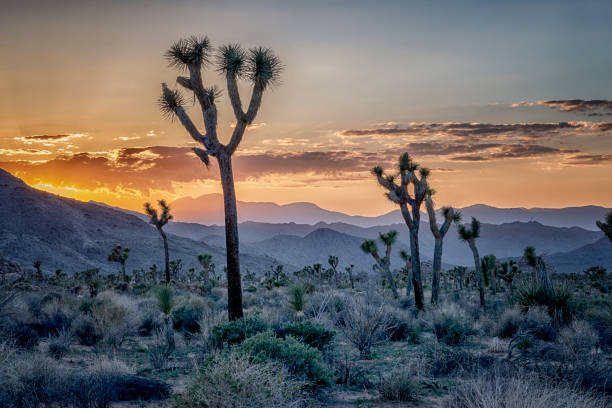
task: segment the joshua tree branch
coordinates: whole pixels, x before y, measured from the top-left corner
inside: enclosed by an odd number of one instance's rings
[[[239,123],[242,120],[246,120],[246,115],[243,110],[240,96],[237,83],[236,74],[232,72],[228,71],[226,74],[227,89],[229,98],[236,118]]]
[[[256,83],[253,88],[250,103],[246,114],[243,113],[241,106],[237,86],[235,90],[235,96],[238,100],[239,105],[234,107],[234,100],[232,103],[237,120],[231,139],[227,146],[230,156],[236,150],[242,139],[247,126],[252,123],[256,116],[261,105],[262,98],[264,89],[261,85]],[[230,82],[228,78],[228,87]]]
[[[435,238],[441,239],[443,235],[438,227],[436,217],[435,211],[433,207],[433,201],[430,195],[428,195],[425,201],[427,211],[429,218],[429,222],[431,231]]]

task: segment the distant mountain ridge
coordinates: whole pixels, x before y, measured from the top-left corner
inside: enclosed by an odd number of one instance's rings
[[[312,203],[299,202],[281,205],[269,202],[251,202],[237,201],[239,222],[251,221],[265,223],[285,223],[294,222],[298,224],[337,223],[346,223],[364,227],[402,223],[404,222],[398,209],[382,215],[373,217],[345,214],[341,212],[326,210]],[[589,230],[596,231],[595,220],[602,219],[610,209],[599,206],[590,206],[559,208],[499,208],[481,204],[459,208],[465,219],[469,220],[473,216],[477,218],[483,223],[500,224],[519,221],[524,222],[534,221],[546,225],[557,227],[571,227],[576,226]],[[221,194],[210,194],[194,198],[189,197],[178,199],[171,204],[176,221],[192,222],[206,225],[222,225],[224,221],[223,214],[223,202]]]

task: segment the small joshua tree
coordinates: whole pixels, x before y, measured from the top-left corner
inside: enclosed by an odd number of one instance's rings
[[[235,44],[220,46],[217,51],[216,70],[225,75],[227,93],[237,121],[228,144],[221,143],[217,133],[217,102],[221,93],[215,86],[205,87],[202,70],[210,66],[212,50],[209,38],[190,37],[179,41],[172,45],[165,55],[171,66],[188,72],[189,76],[178,76],[177,83],[195,95],[202,112],[205,132],[201,133],[185,110],[185,99],[178,90],[172,90],[162,83],[162,94],[159,101],[162,112],[171,117],[176,117],[194,140],[201,144],[203,148],[193,148],[194,152],[208,168],[210,156],[215,157],[219,166],[224,199],[228,296],[228,315],[230,322],[243,317],[241,280],[239,258],[238,222],[235,191],[231,158],[241,142],[247,126],[252,124],[260,108],[264,92],[279,82],[283,67],[278,57],[268,48],[256,47],[246,51],[239,45]],[[244,112],[238,88],[238,79],[248,79],[252,84],[252,93],[248,108]]]
[[[392,245],[395,243],[397,235],[397,231],[393,230],[385,234],[379,232],[379,238],[386,245],[385,257],[381,259],[378,253],[378,248],[374,240],[365,240],[361,245],[362,251],[372,256],[379,268],[383,271],[392,291],[394,298],[398,297],[397,289],[394,278],[390,270],[390,260]]]
[[[472,217],[470,228],[465,225],[459,225],[458,230],[459,236],[462,241],[467,242],[473,254],[475,267],[475,273],[479,291],[480,304],[483,308],[485,304],[485,295],[483,273],[482,273],[480,257],[475,242],[480,236],[480,223],[476,218]]]
[[[118,262],[121,266],[121,277],[123,282],[127,282],[126,268],[125,266],[129,255],[130,249],[126,247],[124,248],[120,245],[116,245],[118,246],[114,247],[108,257],[108,262]]]
[[[412,273],[411,260],[410,254],[404,250],[400,250],[400,257],[405,261],[405,267],[403,268],[406,278],[406,296],[409,297],[412,287],[414,283],[414,278]],[[422,295],[421,291],[419,295],[415,294],[415,298],[418,296],[421,302],[423,302]]]
[[[35,267],[36,273],[36,279],[40,281],[41,280],[43,279],[43,275],[41,267],[42,264],[40,260],[36,260],[33,264],[34,269]]]
[[[438,303],[440,286],[440,275],[442,263],[443,240],[450,227],[452,222],[459,222],[461,219],[461,214],[453,209],[452,207],[443,207],[442,212],[444,220],[441,226],[439,228],[437,221],[432,198],[433,190],[429,189],[425,202],[429,218],[430,229],[434,237],[434,249],[432,279],[431,304],[434,305]]]
[[[500,268],[497,272],[499,276],[502,280],[508,284],[508,289],[512,295],[514,290],[513,282],[516,276],[522,273],[522,272],[515,260],[509,260],[511,261],[504,262],[500,264]]]
[[[156,227],[162,238],[164,247],[165,263],[165,274],[166,284],[170,284],[170,266],[169,255],[168,240],[166,234],[163,230],[163,228],[173,217],[170,213],[170,209],[165,200],[159,200],[158,202],[162,213],[158,213],[157,209],[153,208],[149,202],[145,203],[145,210],[150,219],[149,223]]]
[[[337,256],[329,255],[328,259],[328,263],[330,266],[330,273],[333,274],[333,277],[336,282],[338,277],[337,272],[337,268],[339,263],[339,259]]]
[[[541,256],[537,256],[536,253],[535,248],[531,246],[527,246],[524,251],[524,259],[527,265],[531,267],[534,272],[535,279],[538,286],[544,293],[547,296],[552,296],[554,291],[552,285],[549,271]]]
[[[597,227],[601,229],[610,241],[612,242],[612,211],[611,211],[606,214],[606,216],[604,222],[598,221],[596,221],[596,223]]]
[[[416,299],[417,286],[422,288],[421,269],[419,247],[419,239],[418,235],[420,223],[420,208],[429,191],[427,179],[430,171],[426,168],[422,168],[410,158],[409,153],[405,153],[400,156],[398,164],[398,174],[385,174],[381,166],[373,167],[372,172],[376,177],[380,185],[388,191],[386,194],[387,198],[400,206],[401,213],[410,232],[411,267],[414,281],[418,283],[415,286],[415,303],[418,309],[423,310],[423,302]],[[408,188],[412,185],[412,191]]]
[[[210,277],[210,273],[212,262],[212,255],[208,254],[200,254],[197,258],[199,263],[202,267],[202,271],[201,275],[206,293],[210,292],[212,287],[212,283]]]
[[[481,261],[483,273],[483,276],[485,280],[485,286],[490,286],[493,294],[497,294],[497,260],[494,254],[489,254],[491,255],[484,256]]]
[[[348,276],[350,283],[351,289],[354,289],[354,283],[353,274],[354,264],[349,265],[351,266],[345,267],[345,270]]]

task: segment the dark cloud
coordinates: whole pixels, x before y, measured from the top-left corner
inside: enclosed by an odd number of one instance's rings
[[[484,161],[504,159],[527,158],[539,157],[549,155],[578,153],[580,150],[570,149],[563,149],[540,145],[534,144],[507,144],[491,149],[487,152],[481,155],[462,155],[449,158],[454,161]]]
[[[42,141],[49,140],[53,140],[62,139],[66,138],[70,136],[69,134],[60,134],[56,135],[38,135],[24,136],[23,139],[26,140]]]
[[[447,123],[413,123],[403,126],[384,127],[364,129],[348,129],[341,132],[343,136],[382,136],[386,135],[393,136],[424,136],[431,135],[446,136],[464,140],[474,137],[494,138],[500,140],[509,140],[519,137],[530,139],[539,138],[566,131],[592,130],[595,125],[584,122],[533,123],[515,123],[503,124],[455,122]],[[597,130],[605,131],[610,129],[598,127]]]
[[[564,163],[570,165],[598,165],[603,164],[612,163],[612,155],[608,154],[579,154],[570,157],[566,159]]]
[[[539,101],[537,104],[547,106],[562,112],[584,112],[598,110],[612,111],[612,101],[608,100],[592,100],[573,99],[569,100],[557,100]]]

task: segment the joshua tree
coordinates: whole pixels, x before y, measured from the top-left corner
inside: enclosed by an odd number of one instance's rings
[[[126,247],[124,248],[120,245],[116,245],[118,246],[114,247],[108,257],[108,262],[115,262],[120,263],[121,267],[121,273],[122,281],[127,283],[127,278],[125,266],[127,260],[129,255],[130,249]]]
[[[417,290],[422,287],[418,234],[420,223],[420,209],[421,205],[429,191],[427,180],[429,173],[428,168],[420,168],[418,164],[411,159],[408,153],[405,153],[400,156],[398,166],[399,174],[385,174],[381,166],[373,167],[372,172],[377,178],[379,184],[389,191],[386,194],[387,198],[400,206],[401,213],[410,232],[411,267],[414,281],[418,283],[415,287],[415,303],[418,309],[423,309],[422,301],[417,301],[416,296]],[[412,192],[408,190],[411,184],[413,186]],[[398,183],[395,183],[399,177]]]
[[[475,267],[476,278],[478,285],[480,301],[480,305],[484,307],[485,303],[485,293],[484,288],[483,275],[481,267],[481,263],[477,247],[474,241],[480,237],[480,223],[476,218],[472,217],[471,226],[467,227],[464,225],[459,225],[458,230],[459,236],[461,240],[467,242],[473,254]]]
[[[605,220],[604,222],[598,221],[596,221],[596,223],[597,227],[601,229],[610,241],[612,242],[612,211],[611,211],[606,214]]]
[[[328,263],[330,266],[330,271],[333,275],[333,276],[337,283],[337,267],[339,263],[339,259],[337,256],[329,255],[328,259]]]
[[[212,255],[208,254],[200,254],[197,258],[199,263],[202,267],[203,272],[202,273],[202,279],[204,282],[204,286],[207,293],[209,292],[212,287],[210,276],[210,272],[212,261]]]
[[[537,256],[534,247],[529,246],[524,249],[524,259],[527,265],[531,267],[534,272],[536,282],[538,286],[547,296],[551,296],[553,293],[553,289],[550,277],[550,273],[541,256]]]
[[[510,260],[511,261],[504,262],[500,264],[500,269],[498,270],[498,274],[502,280],[509,284],[509,289],[511,295],[514,290],[513,284],[514,278],[523,271],[519,267],[516,261]]]
[[[163,228],[173,217],[170,213],[170,209],[165,200],[159,200],[158,202],[160,206],[161,212],[159,215],[157,209],[153,208],[149,202],[145,203],[145,210],[150,219],[150,224],[154,225],[160,234],[163,240],[165,260],[165,274],[166,284],[170,284],[170,270],[169,253],[167,236],[163,230]]]
[[[215,157],[219,166],[224,199],[228,294],[228,320],[240,319],[243,315],[241,281],[239,261],[239,244],[236,199],[231,158],[241,141],[248,125],[252,124],[261,105],[263,93],[278,82],[283,68],[279,58],[269,49],[260,47],[245,50],[239,45],[235,44],[220,46],[217,51],[216,70],[225,75],[228,94],[236,120],[231,138],[227,144],[220,143],[217,133],[217,110],[216,103],[221,91],[214,86],[205,87],[201,70],[210,66],[212,47],[207,37],[201,38],[191,37],[179,41],[172,45],[165,55],[171,66],[187,71],[189,76],[178,76],[177,83],[194,94],[202,111],[205,131],[201,133],[184,109],[185,99],[178,90],[172,90],[162,83],[162,95],[159,100],[162,111],[171,117],[177,117],[186,130],[195,141],[201,144],[203,148],[193,148],[194,152],[207,167],[209,163],[209,156]],[[250,102],[245,113],[243,109],[238,87],[238,78],[248,79],[253,84]]]
[[[433,305],[438,304],[440,283],[440,274],[442,261],[443,241],[444,237],[448,231],[452,222],[459,222],[461,219],[461,214],[453,209],[452,207],[442,207],[442,213],[445,219],[440,227],[438,227],[432,197],[433,191],[429,189],[425,202],[429,218],[430,229],[434,237],[434,253],[433,260],[432,283],[431,304]]]
[[[492,293],[495,294],[497,293],[497,261],[496,256],[492,254],[483,257],[481,261],[482,271],[483,269],[483,275],[485,282],[485,286],[491,286]]]
[[[397,231],[392,230],[385,234],[379,232],[379,238],[386,245],[385,258],[380,258],[375,240],[365,240],[361,245],[361,249],[366,253],[371,255],[384,273],[390,285],[394,298],[398,297],[397,289],[394,278],[390,270],[391,249],[397,238]]]
[[[345,271],[346,271],[350,281],[351,289],[354,289],[354,281],[352,272],[354,268],[354,264],[349,265],[351,266],[345,267]]]

